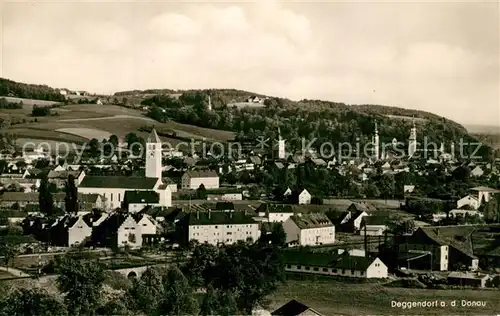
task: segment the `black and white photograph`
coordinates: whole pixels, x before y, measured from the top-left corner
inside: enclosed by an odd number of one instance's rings
[[[338,1],[251,0],[247,1],[115,0],[0,0],[0,316],[239,316],[500,315],[500,1],[444,0]]]

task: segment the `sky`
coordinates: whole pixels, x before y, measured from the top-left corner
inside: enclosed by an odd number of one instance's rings
[[[0,5],[1,29],[0,76],[18,81],[99,93],[111,93],[124,90],[161,88],[182,89],[232,88],[292,99],[320,99],[353,104],[380,104],[429,111],[465,124],[500,125],[499,6],[498,1],[484,2],[280,2],[269,0],[250,2],[138,2],[39,1],[21,2],[3,0]]]

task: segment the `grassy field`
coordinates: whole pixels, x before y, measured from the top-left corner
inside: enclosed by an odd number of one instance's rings
[[[59,107],[52,110],[56,115],[36,118],[36,123],[31,115],[31,106],[25,105],[23,109],[15,110],[0,110],[0,117],[15,119],[27,119],[27,123],[13,125],[9,130],[19,138],[30,140],[46,140],[75,143],[82,143],[97,135],[99,140],[112,134],[122,138],[128,133],[133,132],[146,139],[149,133],[137,131],[140,127],[153,126],[158,129],[165,129],[173,131],[180,138],[224,142],[234,139],[234,133],[198,127],[174,122],[160,123],[145,117],[140,110],[111,105],[82,104]],[[175,137],[161,137],[162,141],[170,143],[171,146],[175,146],[182,141]],[[32,104],[42,104],[31,100]]]
[[[500,310],[500,291],[496,290],[436,290],[420,289],[390,288],[377,284],[368,283],[360,284],[349,284],[334,280],[323,279],[314,281],[310,280],[304,281],[290,280],[279,288],[270,298],[272,302],[270,307],[271,311],[292,299],[300,301],[325,315],[350,315],[354,316],[361,315],[496,315]],[[418,308],[404,309],[391,306],[392,301],[403,302],[436,301],[443,302],[448,306],[442,307]],[[486,307],[461,307],[461,300],[478,301],[486,301]],[[453,300],[457,300],[457,307],[449,306]]]

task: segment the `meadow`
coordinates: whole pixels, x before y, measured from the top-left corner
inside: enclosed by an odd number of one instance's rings
[[[93,138],[101,140],[113,134],[122,139],[130,132],[136,133],[139,137],[147,138],[148,132],[139,131],[140,127],[153,126],[159,130],[169,130],[175,133],[176,137],[160,137],[163,142],[167,142],[174,147],[184,139],[189,139],[225,142],[234,139],[234,133],[226,131],[221,131],[174,122],[160,123],[144,116],[143,112],[139,110],[112,105],[82,104],[63,106],[52,110],[53,115],[34,119],[31,115],[32,104],[38,104],[42,105],[43,101],[33,100],[23,101],[24,105],[23,109],[7,110],[0,110],[0,117],[15,120],[25,119],[26,123],[12,125],[8,130],[15,135],[18,143],[23,143],[31,141],[43,141],[66,142],[78,144],[82,144]]]
[[[393,288],[385,287],[380,283],[347,283],[332,279],[319,278],[315,280],[288,280],[270,297],[271,303],[269,310],[274,310],[290,300],[295,299],[326,315],[346,315],[350,316],[367,315],[494,315],[500,311],[500,290],[444,290],[422,289]],[[436,301],[445,303],[446,307],[433,307],[404,309],[391,306],[393,301],[400,302]],[[462,300],[487,302],[485,307],[461,307]],[[450,303],[456,299],[458,306],[452,307]]]

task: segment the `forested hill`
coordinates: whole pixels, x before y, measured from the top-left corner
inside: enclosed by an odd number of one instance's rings
[[[213,90],[203,90],[177,91],[175,96],[167,94],[149,96],[142,101],[143,105],[150,106],[148,116],[162,122],[169,120],[206,127],[234,131],[241,138],[254,139],[258,136],[265,136],[276,140],[278,127],[290,146],[299,148],[303,137],[307,139],[317,138],[316,145],[327,141],[335,143],[347,142],[365,144],[370,141],[374,131],[375,122],[377,121],[381,143],[390,143],[393,138],[403,142],[407,141],[413,121],[417,128],[417,140],[423,144],[425,135],[428,142],[448,144],[452,141],[458,144],[462,138],[463,143],[476,141],[462,125],[432,113],[389,106],[373,105],[349,105],[342,103],[314,100],[291,101],[287,99],[269,97],[259,106],[243,107],[234,105],[258,94],[239,90]],[[480,154],[487,157],[491,156],[491,148],[484,146]],[[213,111],[207,111],[208,95],[210,95]]]
[[[42,100],[61,102],[59,101],[64,101],[64,96],[60,94],[58,90],[50,87],[46,85],[41,85],[29,84],[17,82],[3,78],[0,78],[0,96],[5,96],[22,98]]]

